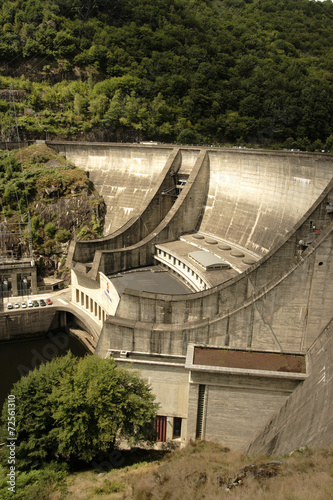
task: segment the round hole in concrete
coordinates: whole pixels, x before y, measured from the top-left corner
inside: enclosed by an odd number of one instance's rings
[[[229,245],[225,244],[221,244],[217,246],[219,247],[218,248],[221,250],[223,250],[227,251],[231,250],[231,247]]]
[[[201,235],[199,234],[195,234],[194,233],[193,238],[198,239],[203,239],[205,238]]]
[[[219,243],[215,240],[210,238],[206,238],[206,243],[211,244],[216,244]]]
[[[324,263],[320,261],[318,264],[320,266],[324,265],[322,264]]]

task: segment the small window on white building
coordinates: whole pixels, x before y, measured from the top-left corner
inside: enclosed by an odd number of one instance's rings
[[[181,437],[181,430],[182,422],[182,418],[178,417],[174,417],[173,422],[173,439],[176,439]]]

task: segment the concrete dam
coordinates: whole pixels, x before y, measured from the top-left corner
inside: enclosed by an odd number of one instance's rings
[[[332,267],[333,223],[333,155],[295,152],[151,145],[48,142],[47,145],[87,172],[107,204],[105,236],[99,240],[71,242],[67,262],[72,271],[72,302],[97,320],[101,329],[95,354],[105,357],[112,357],[121,365],[140,370],[150,383],[160,405],[157,419],[158,441],[173,440],[183,442],[197,438],[220,442],[230,448],[275,453],[283,453],[302,445],[321,446],[333,442],[332,349],[333,271]]]

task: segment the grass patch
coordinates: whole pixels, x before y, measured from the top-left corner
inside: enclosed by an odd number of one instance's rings
[[[116,480],[114,481],[110,481],[107,479],[105,479],[102,486],[99,486],[94,489],[94,494],[99,495],[107,495],[113,493],[117,493],[123,491],[125,488],[125,484],[121,482]]]

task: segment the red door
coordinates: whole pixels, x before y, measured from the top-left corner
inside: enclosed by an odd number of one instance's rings
[[[155,428],[157,436],[156,437],[156,441],[161,442],[165,442],[166,440],[167,416],[157,416],[155,420]]]

